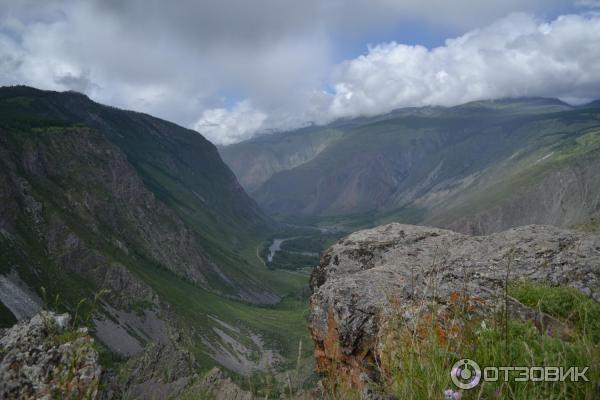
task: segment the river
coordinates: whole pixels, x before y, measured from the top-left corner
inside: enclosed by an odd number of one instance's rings
[[[281,251],[281,246],[285,241],[302,237],[306,236],[295,236],[297,237],[279,238],[274,238],[272,243],[269,247],[269,251],[267,257],[268,263],[272,262],[275,255],[278,251]],[[297,254],[301,255],[310,256],[317,256],[320,254],[318,253],[303,251],[289,251],[289,253]]]
[[[292,238],[281,239],[279,238],[275,238],[274,240],[273,238],[273,242],[269,247],[269,252],[267,256],[268,261],[270,264],[273,260],[273,258],[277,251],[281,250],[281,245],[283,242]]]

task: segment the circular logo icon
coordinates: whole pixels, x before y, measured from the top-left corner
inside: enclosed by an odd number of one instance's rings
[[[481,370],[479,366],[475,361],[468,359],[461,359],[454,364],[450,372],[452,381],[458,388],[465,389],[469,389],[473,388],[478,385],[481,379]]]

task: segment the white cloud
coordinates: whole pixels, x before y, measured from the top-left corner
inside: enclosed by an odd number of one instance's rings
[[[538,96],[559,97],[580,103],[600,96],[600,17],[571,15],[561,17],[548,24],[526,14],[512,14],[483,29],[474,30],[454,39],[447,40],[445,46],[429,50],[423,47],[392,43],[375,46],[365,55],[339,65],[334,76],[334,93],[329,113],[333,118],[376,114],[407,106],[440,105],[450,106],[474,100],[507,97]]]
[[[245,100],[236,104],[236,106],[230,110],[223,108],[217,108],[205,110],[199,120],[194,123],[193,129],[203,133],[209,140],[219,144],[229,144],[234,143],[248,139],[262,127],[267,115],[260,111],[253,108],[249,100]]]
[[[260,119],[253,118],[245,122],[239,107],[247,115],[251,115],[245,103],[229,113],[224,111],[219,114],[220,128],[213,126],[211,136],[217,142],[221,136],[228,143],[248,138],[261,130],[297,127],[309,121],[326,123],[338,118],[377,115],[400,107],[435,105],[452,106],[475,100],[527,96],[557,97],[572,103],[580,103],[600,97],[600,15],[566,15],[548,23],[527,14],[512,14],[482,29],[473,30],[459,37],[447,40],[444,46],[432,49],[395,43],[382,44],[370,48],[367,54],[337,65],[331,77],[332,93],[324,94],[315,89],[310,96],[304,97],[305,102],[295,108],[260,113]],[[243,135],[235,130],[236,123],[243,125]],[[201,126],[197,125],[199,132],[207,132]]]
[[[45,89],[83,91],[96,101],[149,113],[190,127],[205,110],[224,106],[224,93],[232,92],[241,97],[251,96],[254,103],[270,110],[286,102],[291,109],[293,101],[285,100],[289,95],[317,85],[330,68],[330,42],[313,17],[316,2],[306,8],[295,2],[285,5],[278,0],[264,0],[259,8],[244,1],[231,0],[219,2],[180,1],[176,7],[166,3],[141,1],[119,2],[91,1],[14,1],[0,0],[0,85],[25,84]]]

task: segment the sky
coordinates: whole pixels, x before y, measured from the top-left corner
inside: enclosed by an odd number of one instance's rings
[[[151,114],[196,130],[216,144],[231,144],[271,131],[292,129],[312,123],[325,124],[336,119],[382,114],[401,107],[434,105],[451,106],[475,100],[527,96],[555,97],[576,104],[600,98],[600,0],[179,0],[105,0],[73,1],[0,0],[0,85],[24,84],[44,89],[78,91],[101,103]]]

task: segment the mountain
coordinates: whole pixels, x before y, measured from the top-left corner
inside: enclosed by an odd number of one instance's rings
[[[220,154],[236,175],[245,189],[251,193],[259,188],[265,181],[278,172],[290,169],[310,161],[331,144],[341,137],[343,133],[339,126],[332,125],[326,128],[316,127],[309,127],[294,131],[268,135],[259,136],[248,141],[219,148]]]
[[[0,326],[8,326],[15,320],[33,316],[40,308],[55,308],[75,315],[88,314],[95,335],[113,360],[142,357],[152,343],[159,345],[157,352],[176,353],[176,349],[192,354],[198,367],[206,369],[218,364],[245,376],[281,362],[306,334],[298,315],[306,309],[303,303],[291,299],[279,305],[281,299],[302,290],[306,276],[267,269],[257,256],[257,246],[275,231],[276,224],[265,216],[221,159],[215,146],[196,132],[148,115],[104,106],[79,93],[42,91],[25,86],[0,88],[0,314]],[[111,294],[98,297],[107,288]]]
[[[409,116],[435,117],[445,110],[441,107],[413,107],[395,110],[389,113],[372,117],[362,117],[350,119],[341,119],[325,126],[312,126],[295,130],[262,135],[256,137],[240,143],[219,147],[220,154],[236,175],[244,187],[251,193],[258,190],[260,186],[272,176],[278,172],[294,168],[311,160],[351,129],[364,125]],[[555,99],[535,98],[526,99],[512,100],[479,101],[466,104],[459,107],[467,110],[471,107],[480,112],[484,109],[503,109],[514,113],[523,112],[540,112],[561,111],[572,108],[565,103]]]
[[[77,93],[44,92],[24,87],[12,87],[1,90],[5,193],[11,193],[4,204],[30,201],[40,213],[55,209],[68,212],[68,218],[78,218],[91,235],[102,233],[104,242],[122,243],[126,253],[138,251],[153,261],[203,287],[239,295],[243,287],[235,283],[238,278],[252,282],[251,275],[238,267],[234,259],[226,260],[227,254],[243,248],[251,235],[268,230],[269,221],[239,185],[235,177],[221,160],[215,147],[198,133],[144,114],[125,111],[100,105]],[[25,211],[15,205],[6,212],[3,228],[12,234],[17,228],[15,218]],[[45,223],[44,215],[34,216]]]
[[[337,128],[341,133],[317,154],[303,163],[274,173],[252,192],[263,209],[273,215],[346,219],[356,221],[365,226],[393,220],[449,227],[465,232],[480,234],[502,230],[511,226],[533,223],[568,225],[580,222],[600,208],[600,182],[597,177],[600,164],[600,108],[593,103],[585,107],[573,107],[554,99],[526,98],[474,102],[450,108],[434,107],[403,109],[381,116],[358,119]],[[291,132],[236,145],[236,151],[246,153],[245,158],[251,159],[259,140],[264,144],[263,153],[278,147],[300,132]],[[245,170],[251,170],[253,165],[245,165]],[[222,148],[222,154],[232,154]],[[230,165],[237,165],[226,157]]]

